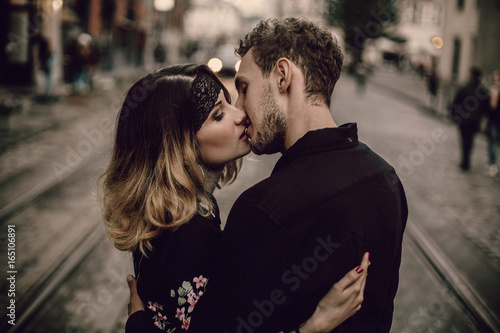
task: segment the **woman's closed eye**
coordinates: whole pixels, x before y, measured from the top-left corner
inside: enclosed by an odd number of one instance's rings
[[[213,115],[213,119],[216,121],[221,121],[223,118],[225,114],[225,112],[223,112],[219,107],[219,109],[215,111]]]

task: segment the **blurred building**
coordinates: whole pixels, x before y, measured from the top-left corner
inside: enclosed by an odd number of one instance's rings
[[[405,55],[410,64],[414,66],[423,66],[426,68],[430,68],[432,64],[440,55],[440,49],[442,46],[442,33],[444,25],[444,4],[439,0],[432,1],[430,0],[402,0],[400,4],[400,21],[398,27],[398,33],[406,40],[404,48]]]
[[[59,34],[62,17],[62,0],[32,1],[34,0],[7,0],[0,2],[0,82],[18,85],[32,84],[35,64],[35,48],[40,37],[46,38],[51,45],[52,52],[61,53],[61,40]]]
[[[233,5],[224,1],[210,0],[192,0],[189,9],[186,13],[184,24],[184,46],[186,59],[193,62],[206,63],[209,58],[214,57],[219,47],[230,44],[236,46],[238,41],[245,33],[245,20],[240,11]]]
[[[67,51],[68,45],[76,41],[81,33],[91,36],[91,42],[98,52],[98,67],[102,70],[111,70],[118,59],[123,59],[122,63],[137,65],[142,64],[146,40],[149,33],[148,17],[152,7],[152,0],[5,0],[0,3],[0,82],[7,84],[33,85],[39,65],[37,59],[39,41],[41,37],[47,40],[54,55],[54,80],[58,81],[67,76],[68,55]]]
[[[398,26],[399,33],[407,39],[405,50],[409,59],[414,63],[422,63],[428,70],[435,60],[442,83],[450,83],[463,82],[467,80],[468,70],[471,66],[479,66],[486,74],[500,67],[500,1],[494,0],[401,0],[400,22]]]
[[[485,73],[491,73],[492,70],[500,68],[500,2],[496,0],[445,0],[445,24],[443,28],[443,39],[444,43],[443,50],[440,60],[439,71],[444,80],[454,82],[463,82],[467,80],[468,70],[473,65],[482,68]]]
[[[481,1],[473,0],[443,0],[445,15],[445,20],[442,32],[443,38],[443,45],[438,67],[440,75],[443,81],[448,82],[463,82],[467,80],[469,67],[473,65],[479,65],[477,56],[478,48],[478,34],[479,30],[481,6]],[[483,2],[493,2],[490,0],[484,0]]]
[[[284,1],[278,0],[276,2],[277,11],[277,15],[281,17],[304,17],[314,22],[318,22],[323,23],[323,15],[325,7],[325,0],[288,0]]]

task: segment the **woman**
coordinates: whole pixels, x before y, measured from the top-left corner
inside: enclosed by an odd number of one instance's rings
[[[217,205],[212,194],[214,189],[234,180],[238,170],[236,160],[250,152],[246,131],[249,124],[243,111],[231,106],[229,93],[217,77],[205,65],[180,65],[162,69],[139,80],[128,92],[119,115],[112,159],[103,177],[101,201],[108,233],[118,250],[133,250],[138,295],[148,305],[144,309],[139,301],[133,302],[127,326],[127,332],[188,330],[196,303],[210,285],[209,281],[217,274],[217,258],[222,235]],[[319,305],[315,315],[303,326],[306,330],[317,325],[337,325],[357,311],[361,303],[368,260],[365,255],[364,269],[358,267],[337,284]],[[335,311],[333,316],[326,311]]]

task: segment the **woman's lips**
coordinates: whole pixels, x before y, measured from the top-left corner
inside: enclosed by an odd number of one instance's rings
[[[245,141],[249,140],[248,139],[247,130],[248,132],[248,126],[250,125],[247,125],[244,130],[241,136],[240,135],[240,140]]]

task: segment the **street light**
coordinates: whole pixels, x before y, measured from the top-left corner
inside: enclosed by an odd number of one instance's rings
[[[155,10],[160,11],[162,12],[171,10],[174,6],[174,0],[154,0],[154,6]]]
[[[442,48],[444,44],[443,39],[439,36],[434,36],[431,41],[434,47],[438,49],[440,49]]]

